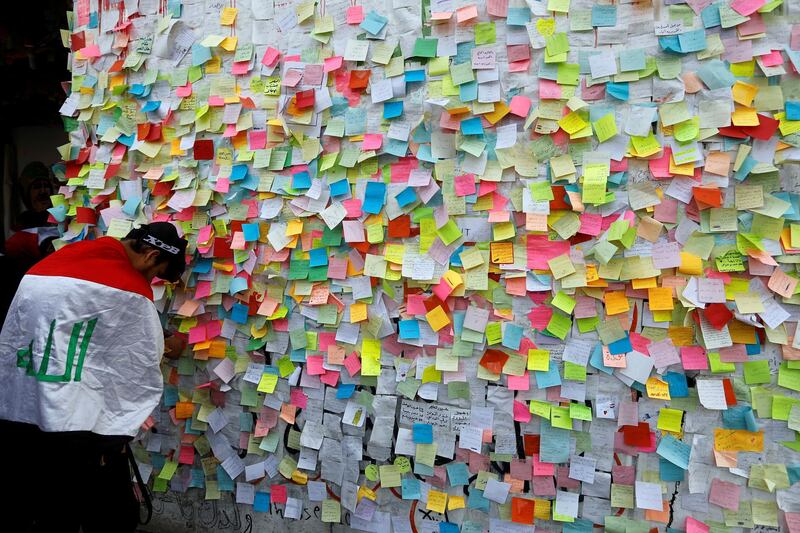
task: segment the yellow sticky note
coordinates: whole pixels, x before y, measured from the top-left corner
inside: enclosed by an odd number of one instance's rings
[[[444,513],[446,506],[448,494],[446,492],[442,492],[431,489],[428,494],[427,509],[428,510],[440,513]]]
[[[226,7],[221,11],[220,21],[220,25],[227,26],[233,25],[235,21],[238,12],[237,8],[230,7]]]
[[[278,376],[274,374],[268,373],[264,373],[261,377],[257,389],[260,392],[264,392],[270,394],[274,392],[276,385],[278,381]]]
[[[679,268],[680,273],[692,275],[702,275],[702,258],[687,252],[681,252],[681,264]]]
[[[456,510],[465,508],[465,498],[462,496],[449,496],[448,501],[447,507],[448,511]]]
[[[351,323],[355,323],[363,321],[367,319],[367,312],[368,306],[362,302],[358,302],[360,303],[355,303],[350,306],[350,313]]]
[[[528,352],[528,360],[527,369],[537,371],[549,371],[549,363],[550,355],[547,350],[537,349],[530,349]]]
[[[604,142],[609,139],[610,139],[618,133],[614,112],[605,115],[597,121],[593,123],[594,130],[597,137],[600,142]]]
[[[450,324],[450,320],[444,310],[441,306],[437,306],[430,311],[426,313],[426,318],[429,323],[431,327],[434,331],[438,331],[449,324]]]
[[[582,119],[579,114],[574,112],[570,112],[570,113],[558,121],[559,126],[570,135],[575,133],[581,130],[587,126],[587,122]]]
[[[669,387],[667,383],[655,377],[650,377],[646,383],[646,389],[649,397],[655,399],[669,400],[671,399],[669,391]]]

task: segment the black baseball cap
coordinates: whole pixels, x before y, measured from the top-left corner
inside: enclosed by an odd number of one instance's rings
[[[166,259],[168,267],[162,279],[172,282],[177,282],[183,273],[186,265],[185,257],[188,241],[180,237],[174,225],[167,222],[154,222],[149,224],[145,224],[130,231],[125,239],[133,239],[143,245],[147,245],[161,251],[161,257]]]

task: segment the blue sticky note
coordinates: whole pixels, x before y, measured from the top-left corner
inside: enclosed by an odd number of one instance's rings
[[[433,432],[431,424],[419,423],[414,423],[412,431],[413,435],[413,442],[421,444],[431,444],[433,441]]]
[[[668,383],[671,398],[672,397],[677,398],[688,397],[688,383],[685,374],[676,372],[668,372],[661,378]]]
[[[329,184],[331,196],[339,196],[344,195],[350,192],[350,187],[349,183],[346,179],[342,179]]]
[[[483,491],[476,489],[471,489],[469,493],[467,501],[467,507],[470,509],[482,510],[487,513],[490,511],[490,501],[483,496]]]
[[[233,492],[234,487],[233,485],[233,481],[228,474],[221,465],[217,465],[217,473],[218,487],[220,491],[227,492]]]
[[[205,488],[205,477],[203,469],[199,468],[193,468],[191,471],[191,475],[190,488]]]
[[[168,407],[172,407],[176,405],[179,400],[179,396],[177,388],[173,386],[165,386],[163,390],[164,400],[164,405]]]
[[[401,481],[401,489],[402,499],[407,500],[413,500],[421,498],[420,489],[420,482],[417,478],[413,477],[404,476]]]
[[[617,341],[615,341],[608,345],[609,352],[613,355],[616,355],[626,353],[633,351],[633,348],[629,337],[626,333],[626,337]]]
[[[237,323],[242,324],[246,324],[247,320],[248,311],[249,309],[247,305],[237,303],[232,306],[231,313],[231,320]]]
[[[506,22],[508,26],[524,26],[531,21],[531,10],[527,7],[508,7],[507,12],[507,17]]]
[[[453,523],[449,522],[439,522],[439,533],[459,533],[459,528],[458,524]]]
[[[245,223],[247,224],[242,224],[242,228],[244,236],[245,241],[250,242],[258,240],[260,233],[259,224],[255,223]]]
[[[659,457],[659,468],[660,480],[670,482],[679,481],[683,481],[685,476],[685,471],[678,466],[668,461],[662,457]]]
[[[800,120],[800,101],[786,101],[785,104],[786,119],[791,120]]]
[[[201,65],[212,59],[212,54],[210,48],[204,46],[198,43],[192,45],[191,53],[192,51],[192,65],[197,66]]]
[[[608,82],[606,85],[606,90],[607,94],[613,97],[618,100],[625,101],[629,100],[629,84],[626,82]]]
[[[386,187],[385,183],[371,181],[367,183],[363,207],[363,211],[370,214],[379,214],[385,202]]]
[[[698,29],[679,34],[678,37],[681,52],[685,53],[696,52],[707,49],[706,33],[704,29]]]
[[[643,70],[646,66],[646,56],[643,49],[634,49],[630,50],[622,50],[619,55],[620,67],[620,71],[625,72]]]
[[[458,86],[460,92],[459,96],[462,102],[469,102],[477,100],[478,94],[478,84],[477,79],[469,82],[462,84]]]
[[[800,465],[787,465],[787,473],[788,471],[790,485],[792,485],[800,480]]]
[[[138,207],[140,203],[140,198],[129,198],[125,203],[123,207],[123,212],[127,215],[134,218],[137,211]]]
[[[231,281],[229,289],[229,295],[235,295],[236,293],[244,291],[248,289],[248,283],[247,278],[241,277],[234,277]]]
[[[246,164],[236,164],[238,165],[233,165],[231,170],[230,181],[235,182],[245,178],[247,174],[248,169]]]
[[[310,174],[306,171],[303,171],[293,174],[292,179],[292,188],[297,190],[308,189],[311,187],[311,179]]]
[[[659,36],[658,40],[661,47],[664,51],[679,53],[681,52],[679,41],[677,35],[669,35],[667,36]]]
[[[206,274],[211,271],[213,261],[210,259],[204,259],[202,258],[195,262],[193,269],[193,273]]]
[[[269,512],[270,500],[270,494],[266,492],[259,492],[255,492],[254,505],[254,511],[261,512]]]
[[[550,365],[549,370],[547,371],[535,371],[536,384],[539,389],[552,387],[561,385],[562,381],[558,369],[557,365]]]
[[[355,384],[340,384],[337,390],[336,397],[338,399],[346,399],[351,398],[354,392],[355,388]]]
[[[721,18],[719,8],[719,4],[716,3],[709,5],[702,10],[700,14],[705,29],[722,25],[721,24]]]
[[[502,345],[513,350],[519,350],[520,345],[523,334],[523,328],[511,323],[506,323],[503,333]]]
[[[326,248],[317,248],[309,251],[309,267],[323,266],[328,264],[328,253]]]
[[[395,118],[401,116],[403,113],[404,107],[402,101],[390,101],[384,103],[384,118],[387,119]]]
[[[479,135],[483,134],[483,128],[480,117],[474,117],[467,119],[461,121],[460,126],[461,132],[466,135]]]
[[[404,141],[397,139],[386,138],[384,142],[384,152],[388,154],[393,155],[400,157],[405,157],[407,153],[408,149],[408,141]]]
[[[418,160],[426,161],[431,163],[435,163],[438,161],[432,156],[431,147],[429,144],[423,144],[419,146],[417,157]]]
[[[685,470],[688,468],[691,452],[691,445],[682,442],[676,439],[671,435],[665,435],[661,440],[656,451],[658,455],[679,467]]]
[[[421,82],[425,81],[425,70],[411,70],[405,72],[405,82],[408,83],[417,82]]]
[[[398,204],[401,208],[413,203],[417,200],[415,191],[413,187],[406,187],[395,197]]]
[[[746,350],[747,355],[758,355],[761,353],[760,346],[759,344],[745,344]],[[786,213],[784,213],[784,218],[787,218]],[[756,335],[754,331],[753,333],[754,337]],[[779,195],[774,195],[777,196]]]
[[[420,331],[419,324],[417,320],[412,319],[410,320],[403,320],[399,321],[399,339],[418,339],[420,336]]]
[[[464,463],[450,463],[446,465],[448,479],[451,487],[468,485],[470,474],[467,465]]]
[[[158,110],[161,104],[161,101],[153,100],[151,100],[145,103],[145,105],[141,108],[142,112],[149,112]]]
[[[616,25],[617,21],[617,8],[613,5],[594,5],[592,8],[592,26],[597,27],[612,27]]]
[[[702,63],[696,72],[698,76],[709,88],[713,90],[725,87],[732,87],[736,80],[733,74],[726,65],[726,64],[719,60],[712,60]]]
[[[380,15],[374,11],[370,11],[359,26],[374,36],[379,34],[387,24],[388,20],[387,18]]]
[[[748,406],[740,405],[738,406],[731,407],[723,412],[723,427],[727,429],[741,429],[753,432],[759,431],[758,429],[752,407]]]
[[[414,465],[413,473],[420,476],[434,476],[434,468],[417,461]]]
[[[750,173],[757,163],[757,161],[749,155],[747,155],[737,171],[736,170],[734,176],[736,180],[741,181],[747,178]]]

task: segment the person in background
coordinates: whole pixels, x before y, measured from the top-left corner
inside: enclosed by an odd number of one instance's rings
[[[66,245],[34,265],[21,280],[0,334],[0,455],[8,465],[4,478],[15,487],[6,503],[13,510],[9,531],[64,532],[129,532],[135,530],[139,515],[138,503],[134,495],[126,446],[158,404],[162,390],[161,358],[166,344],[150,284],[156,278],[177,283],[185,268],[187,243],[172,224],[161,222],[135,228],[121,241],[108,237]],[[171,340],[173,356],[180,355],[181,347]]]
[[[49,214],[47,210],[52,206],[50,197],[54,192],[53,182],[48,168],[42,162],[31,162],[23,168],[16,185],[26,210],[17,216],[12,225],[13,234],[3,244],[3,251],[0,255],[0,275],[4,281],[0,292],[0,324],[5,320],[6,313],[20,281],[27,270],[53,250],[52,242],[58,235],[58,229],[48,222]]]

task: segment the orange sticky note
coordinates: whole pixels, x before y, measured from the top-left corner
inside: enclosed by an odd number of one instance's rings
[[[227,26],[233,25],[235,21],[238,12],[238,8],[227,7],[222,10],[220,18],[220,25]]]
[[[627,312],[630,308],[629,302],[624,291],[609,291],[604,294],[604,300],[606,307],[606,313],[609,315],[614,315]]]
[[[175,417],[178,419],[186,419],[191,418],[194,410],[194,404],[191,402],[177,402],[175,408]]]
[[[649,305],[651,310],[656,311],[668,311],[674,309],[674,302],[672,296],[672,288],[667,287],[648,288]]]
[[[764,431],[752,432],[744,430],[735,430],[716,428],[714,431],[714,446],[716,451],[735,451],[762,452],[764,447]]]

